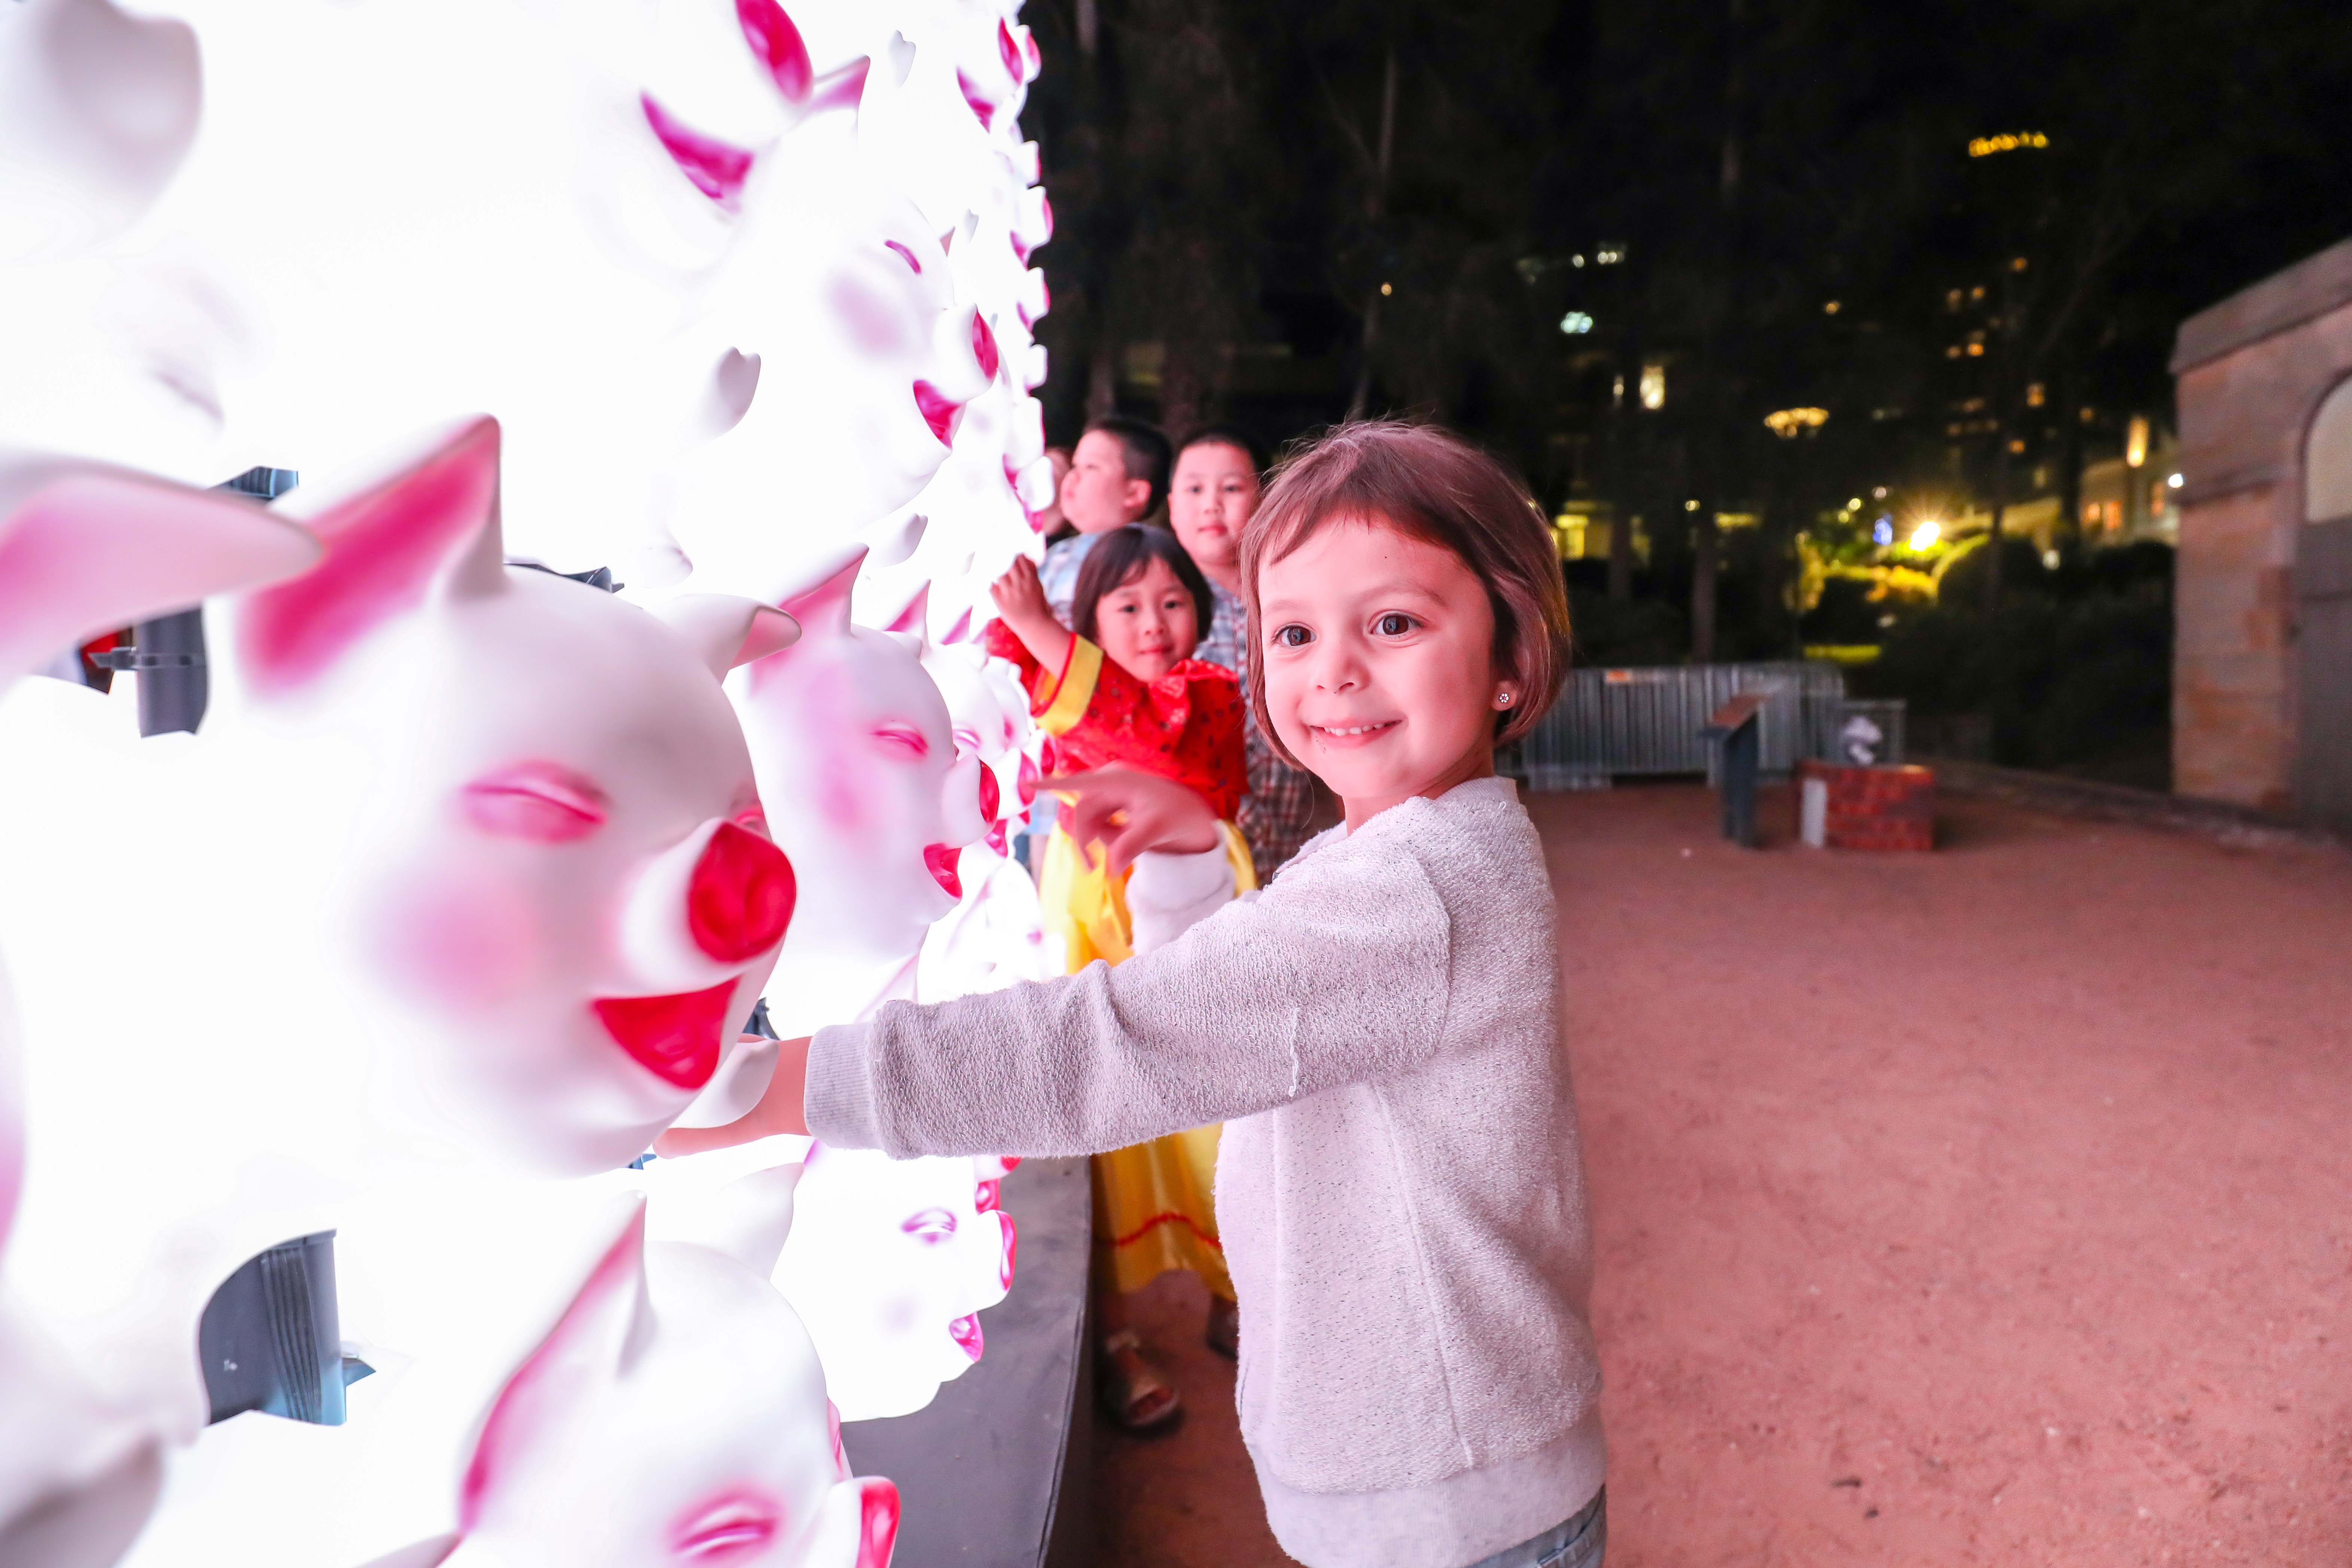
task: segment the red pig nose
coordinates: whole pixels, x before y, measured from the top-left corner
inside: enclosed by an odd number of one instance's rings
[[[796,902],[796,881],[788,858],[773,843],[730,822],[719,826],[696,863],[687,890],[688,929],[698,948],[710,958],[730,964],[744,963],[775,945],[784,935]]]

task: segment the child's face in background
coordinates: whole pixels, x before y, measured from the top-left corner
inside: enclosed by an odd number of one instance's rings
[[[1492,772],[1492,734],[1497,689],[1506,684],[1494,668],[1495,619],[1486,586],[1463,561],[1446,550],[1399,532],[1380,519],[1328,523],[1288,555],[1258,567],[1258,625],[1268,717],[1286,749],[1341,797],[1349,826],[1410,797],[1434,795]]]
[[[1176,460],[1169,504],[1171,525],[1188,553],[1212,575],[1228,574],[1237,568],[1240,529],[1255,510],[1260,498],[1260,480],[1247,454],[1229,445],[1211,444],[1188,447]]]
[[[1139,572],[1101,597],[1097,607],[1097,639],[1105,655],[1140,680],[1154,680],[1192,654],[1199,639],[1198,610],[1192,593],[1165,562],[1153,558]]]
[[[1120,526],[1139,517],[1150,496],[1149,481],[1128,478],[1124,447],[1116,437],[1106,431],[1091,431],[1083,436],[1075,449],[1070,468],[1060,482],[1059,503],[1064,519],[1082,533],[1097,533]]]

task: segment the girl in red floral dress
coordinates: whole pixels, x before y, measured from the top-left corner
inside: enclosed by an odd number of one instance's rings
[[[1247,848],[1233,822],[1245,787],[1243,700],[1233,671],[1190,657],[1213,610],[1207,581],[1170,532],[1131,524],[1103,535],[1082,565],[1071,609],[1075,633],[1054,619],[1032,563],[1020,558],[992,590],[1002,618],[985,628],[988,651],[1017,665],[1059,772],[1122,764],[1184,783],[1206,800],[1220,821],[1223,849],[1203,858],[1145,858],[1132,874],[1115,874],[1089,858],[1058,825],[1047,845],[1039,886],[1047,926],[1064,941],[1070,973],[1097,958],[1115,964],[1178,933],[1191,920],[1256,884]],[[1219,1128],[1210,1125],[1094,1157],[1097,1314],[1102,1332],[1101,1387],[1114,1416],[1132,1430],[1159,1426],[1178,1414],[1178,1395],[1143,1355],[1120,1299],[1168,1268],[1191,1268],[1202,1277],[1217,1302],[1229,1321],[1234,1291],[1221,1252],[1211,1198]]]

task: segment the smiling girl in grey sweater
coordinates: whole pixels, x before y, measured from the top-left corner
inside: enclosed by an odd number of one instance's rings
[[[1342,426],[1286,462],[1244,539],[1254,700],[1263,729],[1341,797],[1346,821],[1307,845],[1271,887],[1125,964],[929,1007],[900,1003],[784,1048],[765,1099],[740,1123],[667,1135],[666,1153],[804,1129],[828,1142],[908,1156],[990,1152],[1055,1156],[1096,1152],[1223,1119],[1215,1200],[1241,1310],[1240,1420],[1277,1541],[1309,1568],[1598,1568],[1605,1539],[1598,1364],[1588,1323],[1591,1247],[1575,1111],[1559,1037],[1554,914],[1540,845],[1510,783],[1493,776],[1493,746],[1530,730],[1561,679],[1568,626],[1556,555],[1534,503],[1490,458],[1436,429],[1378,422]],[[1189,857],[1223,853],[1209,810],[1178,784],[1107,769],[1077,779],[1074,837],[1100,842],[1140,904],[1184,886]]]

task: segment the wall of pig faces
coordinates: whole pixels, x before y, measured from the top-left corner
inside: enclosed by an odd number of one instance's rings
[[[979,759],[959,752],[947,708],[908,638],[852,624],[848,606],[860,562],[854,559],[784,605],[803,627],[800,641],[735,673],[728,682],[778,844],[794,866],[802,910],[797,940],[788,945],[768,992],[771,1018],[787,1037],[861,1016],[914,963],[929,926],[953,909],[960,889],[956,868],[960,847],[982,837],[1001,803]]]
[[[245,503],[84,462],[0,453],[0,695],[18,674],[54,650],[121,622],[164,610],[210,593],[292,574],[316,558],[316,546],[301,530]],[[105,1563],[119,1554],[139,1525],[161,1484],[161,1464],[153,1432],[83,1377],[0,1286],[0,1560],[15,1563]],[[25,1102],[19,1034],[5,964],[0,964],[0,1264],[5,1262],[23,1173]]]
[[[793,1223],[774,1273],[775,1284],[809,1330],[843,1419],[857,1420],[908,1414],[929,1405],[940,1384],[962,1374],[983,1352],[980,1311],[1004,1300],[1016,1262],[1014,1224],[997,1206],[997,1166],[962,1159],[891,1160],[873,1151],[834,1150],[820,1143],[812,1148],[798,1190]]]
[[[129,743],[113,765],[44,767],[47,798],[13,797],[9,820],[47,823],[56,832],[8,837],[0,916],[22,972],[43,1139],[35,1146],[12,1273],[40,1319],[117,1366],[123,1394],[177,1432],[202,1426],[204,1392],[184,1345],[214,1287],[262,1246],[331,1225],[338,1184],[391,1182],[420,1162],[565,1175],[613,1170],[644,1149],[714,1072],[758,993],[791,910],[790,866],[762,834],[750,763],[713,669],[790,630],[787,617],[741,602],[681,604],[688,637],[592,588],[499,565],[495,531],[497,426],[477,420],[418,444],[373,476],[310,490],[302,512],[327,545],[321,564],[285,584],[222,605],[215,710],[202,738]],[[124,886],[192,916],[118,953],[85,939],[113,918]],[[96,695],[43,682],[58,700],[109,706]],[[91,784],[131,778],[125,800]],[[150,1268],[147,1238],[172,1238]]]

